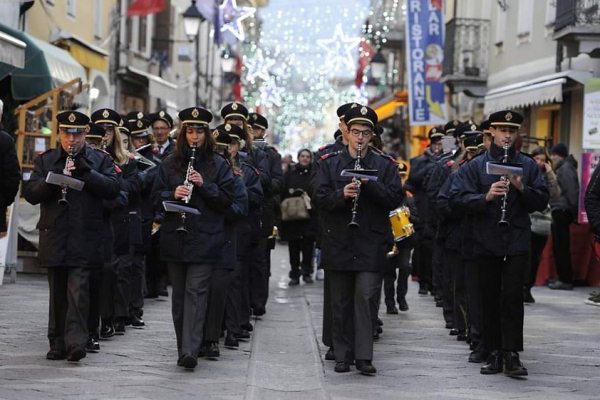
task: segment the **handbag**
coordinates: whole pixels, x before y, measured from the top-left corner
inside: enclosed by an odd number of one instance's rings
[[[531,222],[531,231],[537,235],[546,236],[550,235],[552,220],[551,210],[548,206],[545,210],[541,211],[537,211],[530,214]]]
[[[306,192],[303,192],[301,196],[297,196],[291,197],[284,199],[281,203],[281,218],[283,222],[306,220],[310,218],[309,210],[311,209],[310,198]]]

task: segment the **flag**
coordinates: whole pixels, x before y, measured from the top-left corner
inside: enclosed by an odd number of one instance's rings
[[[242,83],[240,78],[242,73],[242,61],[241,57],[237,56],[236,59],[236,70],[235,72],[238,77],[234,85],[233,89],[233,93],[235,101],[239,102],[243,102],[242,91]]]
[[[359,89],[363,82],[363,78],[364,72],[367,67],[376,53],[376,49],[372,47],[370,43],[367,40],[363,39],[359,45],[358,49],[359,49],[358,67],[356,73],[355,80],[355,84]]]
[[[138,16],[145,16],[162,12],[165,7],[165,0],[135,0],[129,7],[127,11],[127,17]]]

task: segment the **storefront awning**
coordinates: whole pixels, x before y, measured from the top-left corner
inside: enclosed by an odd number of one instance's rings
[[[379,121],[382,121],[393,116],[396,112],[397,108],[403,105],[407,105],[408,97],[407,91],[398,91],[393,94],[389,96],[384,98],[371,106],[374,109],[378,116]]]
[[[17,31],[0,24],[0,31],[15,37],[26,43],[25,56],[25,64],[23,70],[0,62],[0,80],[11,75],[11,85],[12,97],[16,100],[26,100],[31,99],[48,91],[54,87],[77,78],[81,79],[83,83],[87,83],[85,70],[67,51],[35,38],[23,32]]]
[[[0,31],[0,63],[2,63],[19,68],[23,68],[25,64],[25,55],[26,43],[10,35]]]
[[[55,43],[60,43],[60,46],[63,47],[69,51],[75,60],[86,68],[108,73],[109,63],[108,59],[109,53],[100,47],[87,42],[77,36],[65,31],[61,31],[57,36]]]
[[[177,103],[177,92],[178,86],[160,77],[133,67],[127,67],[128,71],[134,74],[142,76],[148,79],[148,92],[150,96],[155,98],[160,99],[164,102],[169,102],[176,107]]]
[[[588,77],[585,72],[568,70],[563,72],[548,75],[532,80],[522,82],[501,87],[490,90],[485,97],[485,104],[484,109],[486,114],[492,112],[500,110],[552,103],[558,103],[562,102],[563,85],[570,79],[583,84]]]

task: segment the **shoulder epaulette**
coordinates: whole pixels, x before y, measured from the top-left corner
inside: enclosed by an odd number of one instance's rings
[[[114,164],[114,167],[115,173],[120,174],[122,173],[122,169],[116,164]]]
[[[110,152],[109,154],[107,151],[100,148],[93,148],[93,149],[103,153],[110,156]]]
[[[371,149],[373,149],[375,154],[383,158],[387,159],[395,164],[399,164],[398,163],[393,157],[386,153],[378,149],[374,148]]]
[[[321,160],[326,160],[331,157],[335,156],[341,153],[341,151],[335,151],[337,152],[328,153],[321,156]]]
[[[451,160],[446,161],[445,166],[448,168],[450,168],[454,166],[455,162],[455,161],[451,159]]]
[[[328,144],[321,146],[318,150],[318,151],[322,151],[332,146],[332,144]]]

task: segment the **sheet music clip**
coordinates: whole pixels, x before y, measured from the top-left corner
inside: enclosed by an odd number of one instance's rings
[[[200,215],[200,211],[195,208],[183,205],[180,203],[172,201],[163,201],[163,206],[166,212],[174,212],[190,214],[195,215]]]
[[[85,182],[81,180],[65,175],[52,172],[48,172],[47,176],[45,180],[47,183],[79,191],[83,189]]]
[[[488,161],[486,164],[486,173],[489,175],[499,176],[514,175],[519,176],[523,176],[523,165],[520,163],[505,163],[494,161]]]
[[[366,170],[368,169],[361,170],[349,169],[345,169],[341,171],[340,176],[361,179],[365,179],[371,181],[377,181],[378,179],[377,174],[378,170]]]

